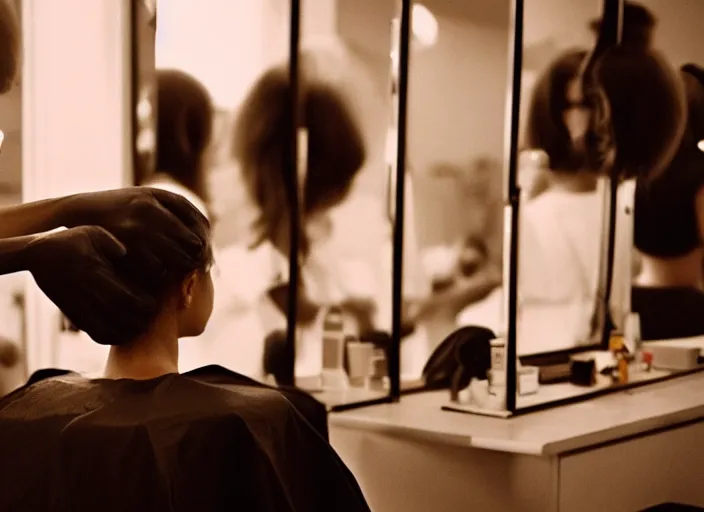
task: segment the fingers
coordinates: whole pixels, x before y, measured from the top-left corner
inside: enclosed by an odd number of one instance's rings
[[[162,206],[183,223],[190,223],[195,216],[202,216],[200,212],[192,203],[182,196],[171,192],[159,189],[150,189],[152,194]]]
[[[203,245],[202,241],[197,237],[189,227],[193,222],[194,218],[202,214],[185,198],[163,190],[153,189],[152,193],[157,201],[157,214],[153,220],[155,227],[154,232],[167,241],[167,245],[182,246],[187,252],[199,250]]]
[[[103,228],[95,226],[91,233],[91,240],[98,252],[106,257],[110,261],[121,258],[126,254],[127,250],[124,244],[109,232]]]

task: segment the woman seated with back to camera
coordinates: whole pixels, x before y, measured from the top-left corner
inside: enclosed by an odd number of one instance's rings
[[[651,181],[641,180],[636,188],[634,230],[634,244],[642,255],[641,271],[632,290],[632,310],[640,315],[642,337],[647,340],[668,339],[704,335],[704,206],[704,153],[699,145],[704,138],[704,68],[689,65],[680,70],[687,96],[688,110],[687,128],[678,153],[662,175]]]
[[[175,250],[162,275],[146,272],[139,250],[151,242],[146,239],[126,243],[127,253],[116,270],[118,276],[155,299],[158,306],[138,329],[115,312],[100,319],[108,338],[93,335],[95,342],[111,346],[103,378],[90,379],[62,370],[41,370],[33,375],[28,384],[0,400],[0,474],[3,482],[0,497],[0,510],[122,510],[222,510],[231,508],[268,511],[289,511],[369,510],[357,484],[334,450],[289,401],[291,395],[256,383],[219,367],[207,367],[182,375],[178,373],[179,338],[198,336],[205,328],[213,308],[212,253],[209,222],[194,206],[184,222],[201,241],[197,249]],[[85,307],[70,318],[79,328],[96,323],[95,312],[85,300]],[[76,300],[81,301],[82,283],[75,283]]]

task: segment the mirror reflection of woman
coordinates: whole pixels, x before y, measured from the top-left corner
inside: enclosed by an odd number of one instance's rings
[[[289,73],[286,66],[274,66],[264,72],[255,82],[237,112],[232,137],[231,156],[236,163],[241,184],[247,192],[252,217],[247,241],[232,244],[218,254],[219,270],[223,279],[247,290],[241,294],[227,292],[221,297],[223,314],[215,315],[211,332],[214,348],[223,364],[254,376],[260,375],[264,335],[285,328],[285,315],[288,287],[289,224],[287,164],[285,158],[290,115],[288,108]],[[374,312],[373,291],[366,290],[361,300],[351,296],[339,278],[340,255],[332,241],[335,220],[332,212],[348,198],[355,179],[366,160],[366,147],[355,112],[337,79],[328,79],[314,53],[306,50],[301,57],[300,109],[299,182],[302,204],[300,261],[302,266],[302,285],[299,292],[298,323],[302,332],[310,330],[310,336],[299,336],[297,367],[310,376],[320,364],[320,334],[315,327],[320,319],[321,305],[340,304],[362,325],[369,325]],[[247,309],[259,311],[259,333],[248,332],[246,343],[233,344],[239,337],[232,322]],[[359,282],[374,282],[363,268]]]
[[[582,96],[580,70],[588,52],[583,49],[569,49],[557,56],[537,80],[530,99],[526,125],[525,149],[540,151],[547,163],[544,168],[532,169],[534,182],[529,184],[531,191],[522,201],[520,213],[518,295],[519,299],[518,354],[530,354],[571,347],[587,337],[590,317],[593,311],[600,256],[603,203],[599,175],[588,167],[585,149],[591,113]],[[460,323],[486,325],[501,332],[503,322],[501,318],[502,293],[492,293],[484,302],[465,309],[459,316]]]
[[[704,140],[704,68],[689,64],[680,73],[687,93],[688,107],[687,128],[678,153],[662,175],[652,181],[640,180],[636,190],[634,229],[634,244],[641,254],[641,273],[636,277],[632,293],[632,309],[640,315],[642,337],[647,340],[664,339],[704,335],[704,248],[702,242],[704,238],[704,153],[698,146],[699,141]]]
[[[526,144],[529,148],[541,150],[547,154],[549,167],[541,176],[544,181],[543,191],[523,204],[521,211],[519,262],[519,349],[521,353],[541,352],[588,341],[590,320],[594,308],[603,224],[603,196],[598,174],[587,166],[585,146],[590,122],[590,111],[582,95],[580,69],[588,52],[574,48],[557,57],[538,81],[531,100],[527,123]],[[546,337],[564,345],[560,347],[547,347],[545,329],[553,329],[553,336]]]
[[[204,86],[194,78],[184,72],[176,70],[157,70],[156,75],[156,173],[143,179],[139,184],[170,191],[186,198],[204,214],[208,217],[207,158],[212,135],[214,119],[214,108],[208,92]]]

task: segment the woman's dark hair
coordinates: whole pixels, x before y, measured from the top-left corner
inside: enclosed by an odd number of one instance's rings
[[[704,153],[697,146],[698,142],[704,138],[704,70],[696,66],[688,65],[683,67],[680,75],[684,84],[687,101],[687,121],[680,145],[673,159],[656,179],[640,179],[637,184],[635,200],[634,244],[641,252],[657,257],[668,258],[681,256],[687,254],[702,244],[700,227],[695,202],[697,195],[704,185]]]
[[[157,88],[157,117],[156,128],[157,136],[156,159],[156,170],[169,176],[207,202],[207,192],[206,177],[203,161],[204,154],[210,143],[213,129],[214,109],[209,93],[199,81],[187,74],[176,70],[157,70],[156,76]]]
[[[605,53],[595,65],[593,73],[608,107],[607,122],[601,124],[609,129],[605,131],[597,127],[592,131],[596,139],[601,139],[600,147],[609,147],[615,150],[614,168],[625,176],[657,176],[673,158],[680,144],[687,116],[687,109],[685,93],[680,76],[663,55],[655,50],[643,51],[634,47],[624,46],[611,49]]]
[[[606,51],[593,60],[589,75],[584,79],[595,86],[597,104],[591,107],[599,115],[593,115],[587,143],[591,164],[599,169],[608,161],[613,169],[623,177],[657,176],[672,159],[680,144],[686,116],[686,105],[682,82],[676,71],[662,54],[653,48],[653,35],[658,21],[647,8],[632,2],[625,2],[623,16],[623,27],[621,44]],[[599,20],[593,27],[599,29]]]
[[[574,148],[570,135],[564,120],[563,113],[570,106],[567,97],[567,89],[570,83],[579,77],[581,66],[587,55],[587,51],[580,49],[572,49],[564,53],[553,62],[537,82],[533,92],[527,118],[526,133],[526,146],[531,149],[540,149],[548,155],[550,168],[555,170],[566,171],[577,171],[585,169],[583,159]]]
[[[623,8],[622,45],[631,46],[642,49],[646,49],[651,47],[657,22],[657,19],[649,9],[635,2],[625,1]],[[595,34],[598,34],[601,28],[601,19],[595,19],[590,22],[590,27]]]
[[[140,250],[150,243],[150,239],[146,238],[139,241],[140,247],[131,247],[132,241],[124,241],[127,251],[116,271],[120,279],[142,295],[146,295],[154,299],[157,307],[151,316],[143,316],[141,329],[133,330],[134,322],[120,322],[119,312],[103,320],[110,326],[100,331],[114,333],[109,342],[93,338],[98,344],[125,345],[146,332],[151,327],[159,312],[158,306],[162,306],[165,300],[178,289],[188,275],[195,271],[207,272],[213,262],[213,256],[210,224],[206,217],[192,204],[187,214],[183,214],[178,217],[197,237],[202,243],[198,249],[183,246],[183,251],[172,251],[169,260],[162,260],[166,271],[160,275],[156,275],[152,272],[147,272],[140,256]]]
[[[279,66],[268,70],[257,80],[241,108],[235,123],[233,153],[240,165],[246,186],[260,213],[254,224],[255,235],[254,246],[268,240],[288,254],[290,180],[286,158],[291,118],[289,103],[289,72],[287,66]],[[301,127],[306,129],[308,140],[307,155],[298,155],[307,161],[305,182],[302,187],[301,213],[304,219],[339,204],[347,195],[356,176],[365,161],[365,144],[360,129],[349,105],[337,87],[313,75],[310,57],[303,54],[301,61],[299,90],[300,96],[299,110]],[[306,254],[308,242],[302,235],[302,252]]]
[[[13,83],[17,76],[20,64],[21,31],[17,8],[18,2],[9,0],[0,0],[0,93],[5,93],[11,88]]]

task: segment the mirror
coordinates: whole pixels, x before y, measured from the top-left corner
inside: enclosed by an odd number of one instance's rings
[[[156,74],[156,169],[149,185],[169,188],[204,206],[211,220],[216,253],[214,273],[216,304],[206,332],[197,340],[181,344],[180,362],[183,371],[207,364],[218,364],[254,378],[275,382],[286,369],[286,319],[289,284],[289,219],[286,150],[288,125],[290,0],[226,0],[208,3],[208,9],[188,0],[158,0],[155,52]],[[383,287],[391,266],[385,262],[385,240],[390,250],[390,230],[386,213],[383,162],[387,102],[383,95],[388,74],[383,48],[389,49],[387,38],[370,46],[357,31],[359,7],[353,2],[303,1],[300,26],[298,166],[301,217],[300,278],[295,366],[296,386],[313,391],[331,407],[387,394],[382,378],[378,390],[368,393],[362,380],[340,391],[328,369],[338,363],[345,350],[324,350],[325,322],[330,309],[341,308],[346,337],[388,327],[388,314],[376,301],[388,302],[390,290]],[[168,77],[176,75],[209,102],[213,126],[193,171],[198,171],[205,186],[201,192],[160,165],[161,158],[175,140],[163,123],[172,107],[166,96],[175,94]],[[392,15],[392,4],[375,23],[387,32]],[[231,49],[248,48],[233,60]]]
[[[695,29],[687,20],[702,13],[702,8],[681,2],[676,9],[665,10],[661,2],[644,0],[638,3],[625,2],[621,67],[613,66],[611,74],[625,69],[678,69],[685,64],[694,64],[676,74],[669,89],[671,95],[687,93],[689,119],[678,152],[662,174],[649,180],[621,180],[615,192],[616,241],[614,249],[610,315],[616,329],[603,346],[597,323],[607,257],[605,241],[611,200],[609,178],[591,171],[582,153],[593,112],[589,103],[582,100],[579,79],[585,58],[593,47],[601,13],[594,3],[527,2],[524,13],[521,124],[522,137],[518,179],[522,189],[519,231],[517,346],[520,363],[517,373],[517,410],[522,413],[580,400],[613,390],[631,387],[701,369],[702,328],[700,324],[702,259],[697,202],[704,160],[698,145],[704,134],[699,118],[704,98],[704,73],[698,60]],[[638,123],[639,111],[625,111],[623,103],[612,103],[612,123]],[[662,353],[662,346],[679,346],[688,363],[671,364]],[[461,397],[448,409],[482,412]],[[653,73],[650,87],[670,72]],[[478,314],[465,323],[483,325]],[[554,19],[579,21],[552,25]],[[488,378],[489,396],[494,382]],[[494,353],[499,344],[492,344],[492,362]]]
[[[302,3],[301,25],[302,135],[305,142],[299,146],[299,161],[302,193],[301,226],[306,245],[301,254],[301,303],[312,309],[310,317],[299,322],[296,362],[297,385],[315,391],[315,396],[334,409],[381,399],[389,393],[387,354],[391,324],[391,264],[393,223],[389,217],[387,180],[388,176],[386,139],[391,108],[389,85],[391,24],[396,6],[396,1],[374,2],[310,0]]]
[[[415,3],[410,71],[405,234],[404,241],[403,292],[413,330],[401,342],[401,371],[403,380],[409,385],[419,378],[429,357],[449,334],[464,325],[481,325],[501,330],[502,292],[501,288],[503,224],[502,211],[502,180],[509,29],[509,1],[453,2],[445,0],[424,0],[422,4]]]
[[[27,368],[25,363],[26,343],[24,331],[24,299],[25,273],[0,276],[0,397],[24,383],[27,376]],[[21,203],[22,193],[22,85],[21,74],[19,69],[7,89],[0,97],[0,207]],[[18,0],[4,0],[0,8],[0,24],[2,24],[2,37],[21,29],[22,2]],[[3,62],[13,62],[21,56],[3,55]],[[13,51],[13,46],[3,40],[5,51]],[[3,66],[4,74],[11,66]],[[18,50],[20,46],[16,45],[14,49]]]

